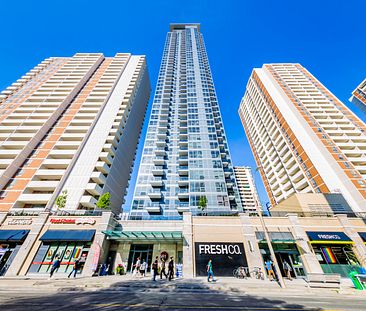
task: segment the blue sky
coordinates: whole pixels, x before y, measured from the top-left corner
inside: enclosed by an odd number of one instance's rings
[[[130,52],[134,54],[146,54],[153,90],[157,77],[166,33],[171,22],[200,22],[205,41],[234,165],[247,165],[256,167],[237,113],[238,107],[252,68],[261,67],[263,63],[286,62],[297,62],[302,64],[338,97],[365,121],[366,117],[355,107],[348,102],[351,92],[366,77],[366,45],[365,22],[366,0],[338,0],[296,1],[290,0],[264,1],[227,0],[145,1],[95,1],[91,0],[15,1],[1,1],[0,12],[1,27],[0,64],[0,90],[6,87],[45,58],[52,56],[70,56],[78,52],[103,52],[107,57],[119,52]],[[268,200],[258,174],[256,178],[262,203]],[[134,184],[143,141],[141,141],[131,184]],[[133,191],[129,191],[128,203]],[[145,124],[142,137],[147,129]]]

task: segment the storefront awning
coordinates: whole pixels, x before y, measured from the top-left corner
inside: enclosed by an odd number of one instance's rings
[[[95,234],[95,230],[47,230],[43,235],[40,239],[40,240],[44,242],[61,241],[79,241],[90,242],[93,238]]]
[[[182,232],[178,231],[122,231],[113,230],[109,231],[102,231],[109,239],[120,240],[149,240],[154,241],[158,240],[169,241],[181,241],[183,237]]]
[[[343,232],[306,232],[312,244],[330,243],[335,244],[350,244],[355,243]]]
[[[358,233],[364,242],[365,244],[366,242],[366,232],[358,232]]]
[[[23,242],[28,234],[30,230],[0,230],[0,242]]]
[[[269,236],[272,243],[294,243],[296,242],[291,232],[269,232]],[[267,242],[265,238],[264,232],[260,231],[258,231],[257,233],[256,231],[256,235],[257,241],[258,239],[260,243],[264,243]]]

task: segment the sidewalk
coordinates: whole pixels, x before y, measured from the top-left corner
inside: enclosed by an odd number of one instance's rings
[[[347,280],[343,281],[340,289],[314,288],[308,288],[307,283],[301,279],[296,279],[292,281],[285,280],[286,288],[281,288],[277,282],[271,282],[267,280],[245,279],[238,279],[230,277],[219,277],[216,282],[212,282],[208,283],[206,277],[198,277],[194,279],[176,279],[171,282],[165,280],[152,282],[150,275],[144,278],[134,277],[130,275],[123,276],[85,277],[69,278],[65,277],[43,278],[32,279],[25,277],[0,278],[0,291],[32,291],[57,292],[61,291],[65,292],[70,291],[96,291],[100,290],[111,291],[117,291],[130,290],[134,288],[138,288],[147,291],[167,291],[171,290],[188,291],[197,291],[206,292],[214,290],[221,291],[231,294],[251,294],[271,297],[272,295],[301,296],[313,296],[332,297],[340,295],[350,297],[366,297],[366,291],[360,291],[353,288],[352,283]]]

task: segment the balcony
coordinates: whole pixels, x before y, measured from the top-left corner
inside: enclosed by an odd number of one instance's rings
[[[106,163],[102,161],[98,161],[96,164],[96,169],[104,174],[108,174],[110,172],[110,168]]]
[[[188,199],[189,197],[189,189],[187,188],[181,188],[180,190],[179,188],[178,197],[180,199]]]
[[[157,148],[155,151],[155,155],[160,156],[166,156],[167,154],[167,150],[164,148]]]
[[[155,166],[152,170],[152,174],[155,176],[160,176],[164,175],[164,171],[163,166]]]
[[[104,174],[100,172],[93,172],[91,175],[91,179],[95,182],[99,184],[104,184],[106,182],[106,178]]]
[[[152,187],[159,187],[163,186],[163,181],[161,177],[155,177],[149,181],[151,182],[150,183]]]
[[[50,199],[51,199],[52,194],[42,194],[36,193],[38,194],[21,194],[18,199],[17,201],[20,202],[27,204],[47,204]]]
[[[161,212],[161,208],[160,204],[152,204],[146,207],[146,211],[149,213],[159,213]]]
[[[95,205],[97,201],[93,196],[85,195],[83,195],[80,200],[80,204],[84,206],[85,207],[91,208],[95,208]]]
[[[149,195],[150,199],[160,199],[162,198],[162,194],[160,189],[150,189],[148,192],[148,197]]]
[[[59,182],[60,181],[30,181],[28,185],[27,186],[28,189],[30,189],[38,191],[54,191],[57,186]]]
[[[93,195],[98,196],[102,194],[102,187],[101,187],[96,183],[88,183],[86,187],[86,191]]]
[[[181,175],[188,175],[188,166],[184,165],[183,166],[179,166],[178,169],[178,174]]]
[[[161,147],[166,147],[167,143],[167,141],[165,140],[160,140],[156,142],[156,146]]]
[[[156,165],[161,166],[165,164],[166,158],[163,156],[157,156],[153,159],[153,163]]]
[[[188,146],[188,140],[186,139],[180,139],[179,142],[179,146],[186,147],[184,146]]]
[[[190,211],[190,208],[188,203],[184,204],[185,203],[181,203],[177,206],[177,210],[179,213],[188,212]]]
[[[178,181],[178,185],[181,186],[187,186],[189,184],[189,180],[188,176],[181,176]]]

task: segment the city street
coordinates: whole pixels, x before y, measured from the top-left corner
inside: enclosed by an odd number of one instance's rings
[[[106,277],[102,278],[87,278],[72,280],[67,279],[45,280],[0,280],[0,305],[3,310],[73,310],[77,309],[82,310],[286,310],[290,311],[307,310],[366,310],[366,296],[364,292],[349,291],[348,293],[339,293],[333,290],[305,289],[298,286],[294,288],[280,289],[277,284],[264,281],[257,284],[250,282],[245,284],[245,279],[241,284],[232,279],[219,280],[215,283],[207,284],[204,279],[187,280],[181,279],[170,282],[164,280],[153,283],[150,279],[133,279],[126,277]]]

